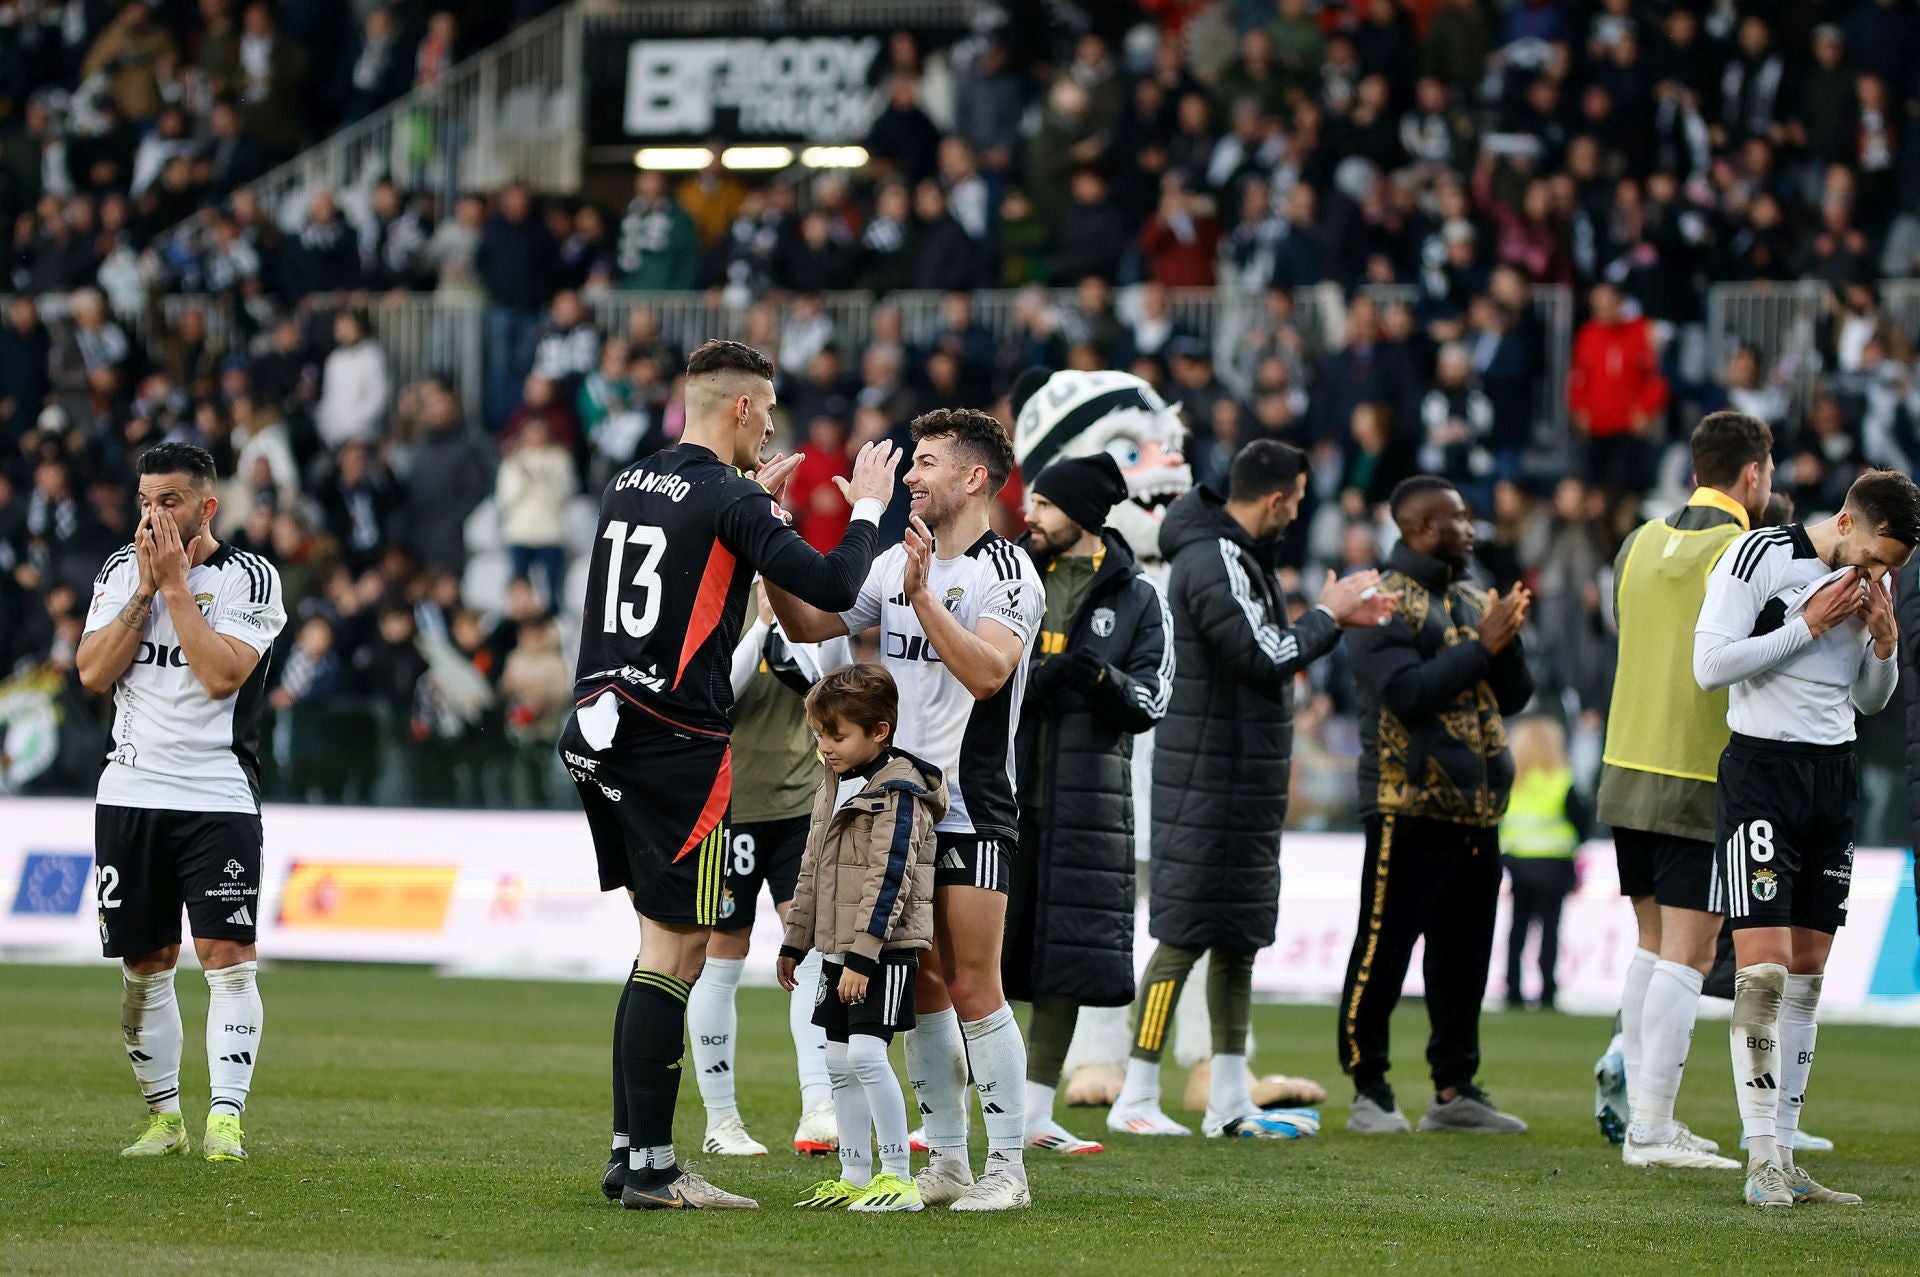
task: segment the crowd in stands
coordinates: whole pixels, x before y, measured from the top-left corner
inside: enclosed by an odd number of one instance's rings
[[[808,538],[831,545],[846,518],[831,481],[854,447],[937,405],[993,405],[1031,364],[1134,370],[1184,406],[1195,477],[1213,481],[1248,438],[1283,437],[1314,454],[1312,498],[1283,555],[1297,582],[1382,557],[1381,498],[1416,469],[1453,477],[1485,520],[1482,560],[1497,579],[1533,582],[1543,692],[1589,750],[1608,694],[1611,554],[1644,505],[1685,491],[1685,431],[1703,410],[1737,405],[1774,425],[1782,488],[1806,516],[1831,508],[1857,468],[1920,458],[1920,387],[1911,335],[1885,304],[1882,281],[1920,273],[1920,15],[1913,0],[1815,0],[1789,5],[1622,0],[1165,0],[1050,8],[1066,18],[1047,57],[987,26],[944,48],[897,32],[881,59],[865,169],[771,174],[638,172],[624,206],[507,188],[439,205],[400,174],[362,193],[306,192],[298,209],[265,209],[244,184],[298,146],[443,73],[455,55],[543,3],[432,11],[410,4],[20,3],[0,15],[0,203],[13,218],[12,303],[0,332],[0,672],[68,662],[94,571],[128,535],[131,459],[161,437],[206,443],[224,467],[222,532],[280,564],[293,617],[276,666],[276,792],[321,799],[538,802],[553,797],[543,741],[564,704],[568,608],[597,490],[614,470],[678,435],[677,370],[704,332],[606,300],[618,291],[686,292],[737,314],[780,367],[784,446],[808,449],[790,501]],[[1802,279],[1827,286],[1811,394],[1752,348],[1708,357],[1707,283]],[[456,371],[397,385],[376,333],[385,295],[465,297],[484,309],[483,393],[463,403]],[[1564,415],[1539,411],[1553,338],[1528,302],[1535,285],[1564,285],[1577,308]],[[1317,668],[1303,732],[1305,764],[1349,748],[1338,662]],[[71,749],[43,783],[85,789],[96,757],[98,708],[68,696]],[[1180,289],[1243,297],[1255,319],[1221,341],[1179,318]],[[943,294],[935,330],[909,336],[887,296],[905,289]],[[822,295],[852,288],[878,299],[869,322],[849,331]],[[1009,321],[982,322],[972,293],[1021,289]],[[1296,304],[1315,285],[1344,299],[1331,325]],[[1316,803],[1309,777],[1299,817],[1337,819],[1344,792]],[[209,295],[161,314],[166,291]]]

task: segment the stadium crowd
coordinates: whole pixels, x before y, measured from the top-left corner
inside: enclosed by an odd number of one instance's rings
[[[1685,493],[1685,435],[1701,412],[1731,404],[1770,422],[1780,443],[1781,486],[1804,517],[1831,510],[1863,464],[1910,469],[1920,450],[1920,389],[1910,334],[1882,309],[1878,281],[1920,273],[1919,16],[1911,0],[1787,5],[1453,0],[1156,0],[1104,6],[1044,56],[992,29],[938,50],[901,31],[889,41],[863,170],[772,174],[639,172],[624,206],[506,188],[441,206],[399,174],[364,193],[309,192],[299,209],[266,209],[244,185],[303,144],[442,74],[456,55],[544,5],[145,4],[117,4],[12,4],[0,16],[0,202],[12,223],[11,304],[0,328],[0,672],[51,695],[62,717],[56,753],[0,774],[0,789],[85,790],[97,770],[104,712],[72,680],[72,653],[95,572],[133,525],[131,462],[147,443],[176,438],[209,446],[224,469],[221,535],[276,561],[293,618],[274,666],[269,795],[323,800],[542,804],[567,800],[549,745],[566,708],[569,572],[607,475],[678,436],[677,371],[706,331],[679,331],[644,303],[611,327],[603,301],[616,290],[688,291],[747,314],[748,339],[777,359],[787,447],[808,449],[788,499],[808,539],[831,545],[847,515],[831,484],[857,446],[936,406],[995,405],[1027,366],[1131,369],[1184,405],[1196,480],[1217,480],[1239,444],[1267,436],[1306,446],[1316,464],[1308,504],[1284,551],[1291,585],[1384,559],[1392,535],[1379,503],[1415,470],[1453,478],[1484,522],[1480,558],[1497,583],[1530,582],[1541,701],[1571,726],[1577,772],[1592,776],[1612,663],[1608,565],[1644,503]],[[1829,286],[1816,392],[1803,400],[1751,349],[1709,367],[1704,319],[1708,281],[1804,279]],[[466,296],[484,307],[484,395],[462,403],[456,370],[397,386],[367,313],[393,292]],[[1303,687],[1293,818],[1318,825],[1351,819],[1352,682],[1331,660]],[[1567,285],[1578,303],[1567,405],[1573,443],[1546,437],[1534,400],[1550,355],[1527,290]],[[1177,319],[1168,289],[1209,285],[1259,298],[1263,318],[1224,350]],[[842,331],[821,293],[941,290],[942,320],[930,340],[909,340],[897,309],[877,306],[868,331]],[[1349,299],[1337,326],[1302,321],[1294,289],[1330,284]],[[1008,325],[981,323],[971,293],[1024,288]],[[1000,514],[1019,523],[1017,484]]]

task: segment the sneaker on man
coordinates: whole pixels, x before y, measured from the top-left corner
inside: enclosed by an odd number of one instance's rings
[[[603,1172],[601,1187],[604,1196],[611,1202],[619,1203],[626,1183],[628,1164],[627,1153],[623,1150],[610,1158]]]
[[[1834,1145],[1833,1140],[1800,1130],[1796,1132],[1792,1147],[1796,1154],[1804,1152],[1824,1153],[1833,1151]],[[1744,1150],[1748,1148],[1748,1139],[1743,1135],[1739,1142],[1739,1147]]]
[[[846,1210],[861,1213],[916,1212],[924,1209],[924,1202],[917,1184],[909,1179],[882,1173],[876,1175],[847,1205]]]
[[[1455,1098],[1444,1102],[1436,1095],[1417,1127],[1422,1132],[1484,1134],[1522,1134],[1528,1131],[1527,1123],[1517,1117],[1498,1110],[1487,1095],[1476,1086],[1469,1085],[1456,1088]]]
[[[156,1157],[190,1152],[190,1142],[185,1133],[184,1118],[180,1113],[149,1114],[147,1126],[135,1142],[122,1150],[122,1157]]]
[[[913,1177],[925,1206],[936,1207],[950,1205],[961,1198],[975,1182],[969,1168],[961,1157],[934,1158]]]
[[[1090,1155],[1104,1152],[1104,1145],[1097,1142],[1080,1139],[1055,1121],[1048,1119],[1028,1131],[1025,1136],[1024,1143],[1026,1148],[1071,1155]]]
[[[804,1113],[792,1137],[795,1154],[820,1157],[830,1156],[837,1151],[837,1124],[831,1104]]]
[[[1863,1199],[1857,1194],[1829,1189],[1813,1180],[1805,1169],[1796,1165],[1783,1171],[1786,1184],[1795,1204],[1861,1205]]]
[[[1702,1149],[1699,1145],[1712,1142],[1695,1136],[1681,1123],[1673,1122],[1665,1135],[1649,1131],[1638,1131],[1630,1125],[1622,1150],[1622,1161],[1626,1166],[1641,1168],[1736,1170],[1742,1168],[1739,1162]]]
[[[978,1213],[1028,1209],[1032,1202],[1030,1188],[1025,1178],[1009,1170],[997,1169],[986,1173],[949,1206],[955,1212]]]
[[[1192,1134],[1191,1129],[1173,1120],[1164,1113],[1156,1101],[1114,1106],[1107,1115],[1106,1124],[1110,1132],[1156,1136],[1187,1136]]]
[[[1768,1161],[1749,1168],[1744,1190],[1744,1200],[1749,1206],[1766,1207],[1791,1207],[1795,1200],[1784,1173],[1776,1163]]]
[[[1718,1154],[1721,1148],[1716,1141],[1693,1132],[1683,1123],[1676,1121],[1674,1125],[1680,1139],[1698,1152],[1709,1154]]]
[[[916,1153],[929,1153],[932,1149],[926,1138],[924,1126],[913,1128],[909,1135],[909,1143],[910,1151]]]
[[[769,1151],[765,1145],[753,1139],[747,1131],[738,1113],[714,1121],[710,1120],[703,1142],[703,1150],[706,1154],[729,1156],[764,1156]]]
[[[821,1180],[811,1186],[804,1197],[793,1204],[797,1209],[843,1209],[865,1190],[865,1186],[855,1184],[843,1178]]]
[[[1611,1144],[1620,1145],[1624,1143],[1630,1114],[1627,1080],[1623,1054],[1612,1046],[1595,1064],[1595,1117],[1601,1136]]]
[[[1228,1115],[1208,1110],[1203,1119],[1202,1133],[1208,1138],[1297,1139],[1318,1135],[1321,1117],[1315,1109],[1286,1109],[1258,1110],[1251,1113]]]
[[[244,1146],[244,1135],[238,1114],[211,1114],[207,1120],[203,1142],[203,1154],[207,1161],[244,1161],[248,1158]]]
[[[1352,1104],[1346,1128],[1349,1132],[1364,1135],[1401,1134],[1410,1133],[1413,1127],[1399,1109],[1392,1088],[1382,1085],[1359,1091]]]
[[[671,1209],[756,1210],[760,1208],[756,1200],[720,1189],[692,1170],[683,1168],[678,1176],[667,1183],[645,1189],[630,1178],[622,1192],[621,1203],[625,1209],[636,1210]]]

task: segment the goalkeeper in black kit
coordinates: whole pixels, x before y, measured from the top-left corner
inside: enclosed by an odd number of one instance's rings
[[[776,504],[800,457],[760,458],[772,434],[773,364],[751,346],[712,340],[693,353],[685,371],[687,425],[678,447],[643,459],[614,477],[603,497],[582,623],[573,712],[560,737],[560,755],[575,783],[592,832],[602,890],[628,890],[639,918],[640,950],[616,1013],[613,1056],[614,1135],[602,1190],[630,1209],[757,1209],[754,1200],[725,1192],[677,1165],[671,1135],[681,1072],[687,996],[700,972],[724,887],[724,820],[731,796],[730,669],[755,573],[822,610],[851,608],[875,554],[879,519],[893,491],[897,449],[886,443],[863,447],[843,488],[854,507],[842,544],[822,556],[789,527]]]

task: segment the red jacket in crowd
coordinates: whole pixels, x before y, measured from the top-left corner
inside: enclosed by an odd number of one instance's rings
[[[1643,317],[1606,324],[1592,319],[1579,329],[1572,351],[1568,396],[1570,409],[1577,419],[1584,414],[1588,433],[1595,436],[1612,436],[1632,431],[1636,418],[1651,418],[1667,406],[1669,387],[1659,369],[1647,321]]]

